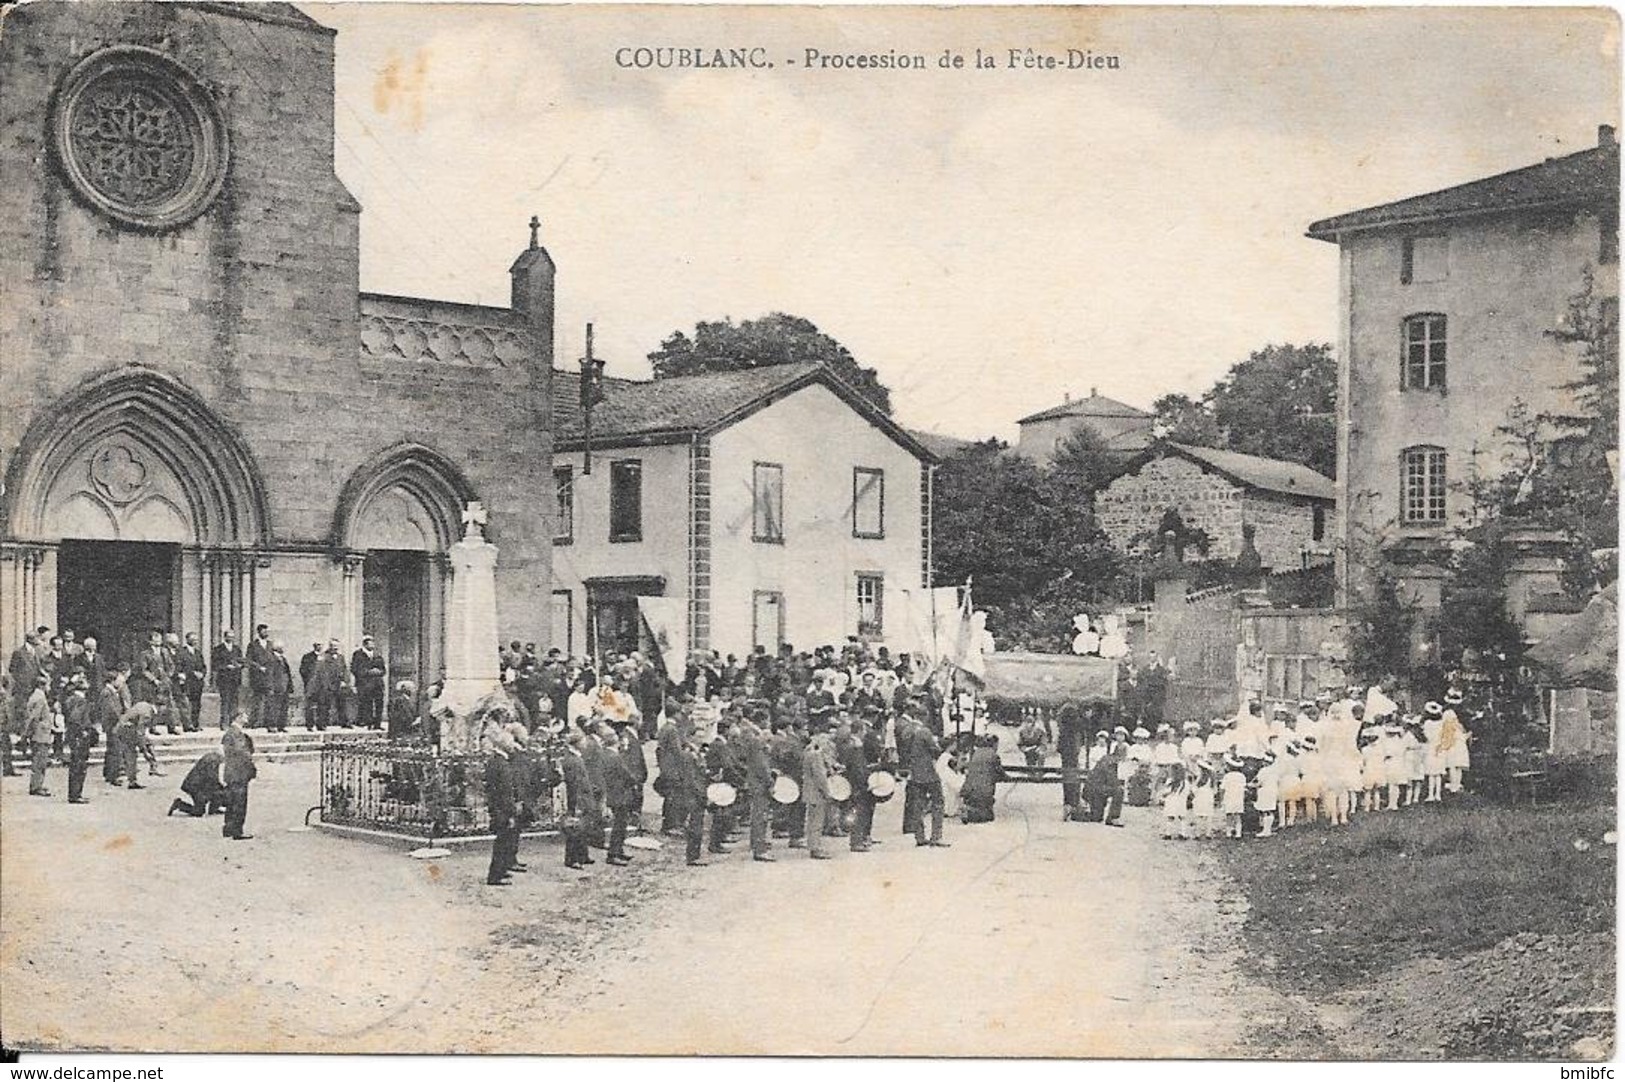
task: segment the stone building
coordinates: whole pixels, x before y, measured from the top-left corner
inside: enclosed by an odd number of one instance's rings
[[[1119,549],[1131,553],[1145,551],[1155,541],[1166,512],[1176,510],[1185,528],[1200,528],[1209,538],[1209,558],[1234,559],[1242,550],[1245,526],[1255,527],[1254,543],[1266,570],[1301,568],[1317,560],[1326,545],[1335,496],[1335,482],[1302,465],[1230,451],[1159,441],[1128,465],[1127,471],[1095,494],[1094,507],[1099,526]]]
[[[514,264],[512,306],[497,308],[359,293],[358,205],[334,173],[334,34],[286,4],[40,4],[8,10],[0,49],[0,471],[0,652],[10,652],[24,630],[42,624],[97,636],[110,653],[127,655],[153,626],[196,632],[207,646],[222,628],[268,624],[293,654],[333,635],[351,647],[365,629],[379,636],[396,678],[436,675],[442,656],[447,553],[467,502],[483,502],[498,546],[499,620],[507,636],[544,640],[551,560],[548,486],[554,266],[535,238]]]
[[[1573,412],[1572,382],[1581,375],[1577,349],[1552,337],[1590,274],[1597,304],[1617,309],[1619,157],[1612,127],[1601,128],[1597,147],[1461,185],[1327,218],[1310,225],[1307,236],[1340,246],[1338,524],[1340,597],[1346,598],[1381,560],[1389,564],[1410,598],[1428,608],[1439,605],[1443,546],[1470,513],[1469,483],[1507,470],[1509,441],[1498,429],[1520,401],[1532,414]],[[1526,573],[1508,587],[1515,612],[1531,590],[1555,588],[1556,564],[1533,538]]]
[[[647,630],[639,618],[639,596],[681,598],[689,647],[745,655],[758,645],[775,654],[783,642],[805,650],[856,638],[909,650],[911,598],[930,583],[931,472],[936,456],[818,363],[794,364],[651,381],[605,380],[603,401],[593,409],[590,475],[583,468],[588,441],[575,373],[556,373],[554,474],[557,495],[553,643],[577,653],[649,649]]]
[[[1091,430],[1113,455],[1128,458],[1144,450],[1152,442],[1154,417],[1150,413],[1099,394],[1097,388],[1091,388],[1089,397],[1074,400],[1070,396],[1061,404],[1023,418],[1018,423],[1021,429],[1015,451],[1043,466],[1052,460],[1059,446],[1081,429]]]

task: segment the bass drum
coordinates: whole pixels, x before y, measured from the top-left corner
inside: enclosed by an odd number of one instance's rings
[[[838,803],[849,800],[852,795],[852,786],[844,775],[832,775],[828,781],[828,787],[831,800]]]
[[[867,788],[877,803],[882,803],[888,800],[895,794],[897,786],[897,780],[892,774],[886,771],[880,770],[869,774],[867,782]]]
[[[737,798],[737,792],[733,786],[725,782],[711,783],[707,788],[707,803],[714,807],[723,808],[732,806]]]
[[[774,780],[771,793],[773,801],[782,805],[794,804],[800,797],[800,787],[793,779],[787,776],[781,775]]]

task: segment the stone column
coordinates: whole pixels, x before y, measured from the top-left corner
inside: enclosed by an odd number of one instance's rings
[[[353,649],[359,642],[363,621],[365,556],[358,553],[348,553],[342,557],[342,571],[343,575],[340,612],[336,635],[346,649]]]
[[[446,617],[447,630],[445,655],[446,681],[441,702],[461,714],[467,713],[481,697],[501,688],[498,659],[499,637],[496,615],[495,579],[496,547],[477,537],[460,540],[451,549],[451,588]]]

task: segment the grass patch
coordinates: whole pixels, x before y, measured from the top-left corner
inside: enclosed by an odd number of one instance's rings
[[[1324,993],[1364,985],[1383,972],[1420,957],[1451,959],[1485,949],[1517,934],[1612,933],[1614,928],[1616,847],[1601,840],[1616,824],[1611,802],[1566,803],[1536,808],[1493,805],[1469,797],[1447,804],[1357,817],[1349,829],[1296,828],[1275,839],[1219,846],[1220,858],[1244,891],[1250,906],[1246,933],[1254,948],[1275,958],[1274,977],[1295,991]]]

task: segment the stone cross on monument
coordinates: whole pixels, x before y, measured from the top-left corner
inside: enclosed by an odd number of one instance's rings
[[[482,503],[474,501],[467,504],[461,515],[461,520],[465,527],[464,540],[477,539],[483,540],[483,528],[487,525],[488,517]]]

